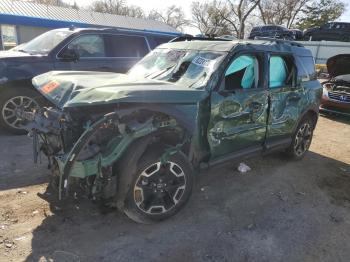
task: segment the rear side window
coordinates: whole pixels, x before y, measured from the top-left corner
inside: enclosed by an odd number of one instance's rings
[[[283,58],[278,56],[273,56],[270,58],[269,77],[269,86],[270,88],[274,88],[282,86],[284,86],[287,78],[287,68],[285,62]]]
[[[295,74],[295,68],[294,63],[292,58],[287,56],[271,56],[269,62],[269,88],[275,88],[288,86],[292,86]]]
[[[145,56],[149,51],[148,46],[144,37],[137,36],[115,35],[107,35],[109,51],[108,53],[110,57],[120,57],[141,58]]]
[[[297,57],[297,61],[298,73],[298,77],[301,78],[302,81],[307,81],[314,80],[317,78],[316,73],[314,61],[313,57],[309,56],[304,56],[300,57]]]

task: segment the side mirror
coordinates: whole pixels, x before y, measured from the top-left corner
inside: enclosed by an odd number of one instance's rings
[[[59,56],[60,59],[64,61],[70,61],[74,62],[78,61],[80,57],[79,54],[76,49],[72,49],[68,48],[64,50],[63,50]]]

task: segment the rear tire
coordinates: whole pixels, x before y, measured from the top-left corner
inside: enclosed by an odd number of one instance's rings
[[[129,192],[127,193],[124,205],[124,211],[127,216],[136,222],[140,223],[149,224],[164,220],[174,215],[183,208],[188,201],[192,191],[193,183],[193,169],[187,158],[183,153],[179,152],[169,157],[165,165],[161,165],[160,160],[164,150],[147,150],[140,160],[135,174],[123,174],[133,176]]]
[[[40,100],[42,103],[42,97],[36,92],[28,88],[17,88],[13,87],[13,88],[5,90],[1,93],[0,98],[0,124],[8,131],[13,134],[20,135],[28,133],[20,127],[21,118],[17,115],[22,111],[31,111],[36,108],[40,107]]]
[[[302,159],[305,155],[309,148],[311,144],[313,135],[313,131],[315,126],[315,124],[311,117],[307,116],[300,121],[292,138],[292,142],[290,146],[287,150],[287,153],[290,158],[297,160]]]

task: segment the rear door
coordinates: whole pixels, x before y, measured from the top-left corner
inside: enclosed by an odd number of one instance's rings
[[[75,38],[62,49],[57,55],[55,64],[55,68],[58,70],[101,71],[113,71],[113,62],[109,59],[107,51],[107,46],[104,34],[96,34],[92,33],[90,34],[84,34],[79,36]],[[78,61],[68,61],[61,58],[64,52],[69,49],[74,50],[80,55]]]
[[[107,46],[107,51],[109,58],[109,62],[110,62],[114,72],[123,73],[127,72],[131,67],[147,54],[150,50],[146,37],[142,36],[123,35],[110,34],[106,36]]]
[[[296,62],[293,56],[286,54],[271,54],[269,57],[269,81],[270,105],[270,113],[269,117],[266,143],[267,147],[277,146],[280,144],[288,143],[293,132],[293,128],[298,120],[300,115],[300,110],[305,102],[305,95],[303,87],[298,83],[296,75],[297,75],[297,70],[295,64]]]
[[[213,159],[218,158],[227,154],[258,149],[261,149],[265,137],[266,131],[268,100],[268,91],[264,88],[265,84],[262,76],[265,74],[264,55],[257,53],[244,53],[235,57],[227,68],[219,90],[212,92],[211,103],[211,117],[208,129],[208,139],[210,146]]]

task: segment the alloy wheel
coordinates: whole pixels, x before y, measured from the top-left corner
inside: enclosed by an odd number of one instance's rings
[[[167,212],[174,208],[180,201],[184,194],[186,186],[186,177],[182,168],[176,163],[170,161],[164,164],[160,162],[152,164],[143,171],[141,173],[136,181],[134,188],[134,199],[135,203],[140,210],[148,214],[162,214]]]
[[[295,153],[297,156],[301,156],[302,155],[308,150],[311,143],[312,135],[312,129],[311,125],[307,122],[304,122],[300,127],[295,137],[294,148]]]
[[[31,112],[35,109],[39,108],[39,106],[37,102],[32,98],[27,96],[15,96],[6,101],[2,109],[2,117],[6,124],[11,127],[16,129],[20,129],[21,120],[21,116],[22,116],[24,112]]]

